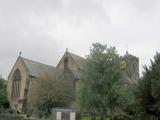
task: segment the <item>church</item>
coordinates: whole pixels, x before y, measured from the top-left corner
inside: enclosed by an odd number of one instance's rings
[[[20,112],[27,112],[30,92],[32,89],[34,82],[34,80],[41,77],[42,75],[47,74],[54,77],[56,75],[62,76],[63,74],[67,74],[67,76],[73,83],[76,91],[76,89],[77,85],[80,78],[80,69],[82,68],[84,61],[85,63],[85,58],[79,56],[69,52],[66,49],[66,51],[56,67],[37,62],[32,60],[27,59],[20,56],[17,59],[12,69],[9,74],[8,79],[7,91],[9,103],[11,109],[15,109]],[[125,55],[121,57],[122,61],[125,62],[126,66],[123,77],[125,83],[129,84],[133,82],[136,82],[139,78],[139,58],[135,56],[131,55],[130,55],[127,51]]]

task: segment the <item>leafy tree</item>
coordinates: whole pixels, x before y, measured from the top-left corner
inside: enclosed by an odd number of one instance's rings
[[[61,79],[61,80],[53,78],[46,74],[46,75],[39,78],[34,81],[33,86],[30,91],[31,91],[30,96],[31,100],[30,101],[30,107],[32,107],[32,110],[45,111],[47,110],[48,113],[50,113],[52,108],[55,107],[66,107],[71,104],[72,100],[73,102],[74,97],[72,89],[73,87],[68,80],[64,79]],[[32,97],[33,96],[35,97]]]
[[[122,111],[130,115],[136,115],[137,111],[138,101],[136,97],[137,91],[138,93],[137,87],[138,89],[138,85],[133,83],[131,84],[120,84],[122,85],[118,88],[120,89],[117,89],[117,93],[119,93],[118,102],[119,103],[118,107],[120,107]]]
[[[101,119],[104,119],[104,117],[108,109],[113,110],[118,103],[118,96],[119,96],[116,90],[118,87],[120,81],[121,75],[121,61],[119,56],[115,48],[116,47],[109,47],[109,49],[106,45],[102,45],[99,43],[94,43],[92,48],[90,49],[90,53],[87,57],[86,61],[81,72],[80,91],[79,93],[80,97],[80,103],[82,107],[82,108],[93,113],[98,111],[101,115]]]
[[[0,78],[0,106],[5,107],[3,108],[8,108],[9,106],[9,104],[7,98],[6,85],[7,80],[6,82],[3,78]]]
[[[143,77],[140,83],[139,92],[139,101],[141,105],[142,109],[144,113],[145,114],[150,116],[154,116],[160,120],[160,91],[159,93],[160,87],[160,76],[159,78],[160,74],[160,53],[156,53],[155,57],[154,55],[154,60],[151,60],[151,65],[149,67],[145,66],[144,65],[145,72],[143,73]]]

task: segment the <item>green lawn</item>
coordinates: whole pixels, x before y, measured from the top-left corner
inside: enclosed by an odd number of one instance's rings
[[[83,118],[82,116],[82,120],[90,120],[92,119],[88,116],[84,116]],[[96,117],[96,120],[100,120],[100,117]],[[112,120],[110,118],[106,118],[105,120]]]

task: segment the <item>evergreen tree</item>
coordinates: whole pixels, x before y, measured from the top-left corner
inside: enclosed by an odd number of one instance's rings
[[[154,60],[155,61],[151,60],[151,64],[148,68],[147,66],[144,67],[145,71],[143,74],[143,77],[140,83],[139,92],[139,99],[141,106],[144,111],[144,113],[150,116],[154,116],[160,120],[160,91],[159,93],[160,87],[160,53],[156,53],[155,57],[154,55]]]

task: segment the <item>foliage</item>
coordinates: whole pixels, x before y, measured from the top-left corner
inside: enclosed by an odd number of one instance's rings
[[[32,107],[33,110],[42,111],[47,111],[49,113],[51,112],[51,108],[56,107],[65,107],[69,105],[72,101],[74,96],[73,95],[72,88],[73,88],[70,83],[66,79],[58,80],[47,75],[45,75],[38,79],[35,79],[34,87],[32,87],[31,93],[30,95],[35,97],[31,97],[31,99],[30,103]]]
[[[90,54],[87,57],[86,61],[81,72],[80,91],[79,93],[80,97],[80,103],[82,107],[82,109],[84,109],[88,111],[94,111],[98,112],[102,114],[102,120],[107,110],[107,108],[112,109],[118,104],[118,93],[117,93],[115,88],[117,88],[118,87],[121,76],[121,61],[119,56],[116,51],[115,47],[109,47],[109,49],[106,45],[102,45],[96,42],[90,50]]]
[[[3,78],[0,78],[0,106],[5,107],[3,108],[8,108],[9,106],[9,104],[7,98],[6,84],[7,80],[6,82]]]
[[[154,57],[154,61],[151,60],[151,65],[149,67],[145,66],[144,65],[145,72],[143,73],[143,77],[140,83],[139,92],[139,96],[138,96],[140,104],[141,104],[141,109],[143,110],[143,114],[149,115],[150,116],[154,116],[159,119],[160,119],[160,91],[159,93],[160,87],[160,76],[159,78],[160,74],[160,53],[156,53],[156,55]]]
[[[124,112],[128,114],[129,115],[135,115],[137,111],[137,107],[138,103],[136,96],[136,95],[138,91],[137,92],[138,85],[133,83],[134,84],[124,84],[120,86],[122,87],[118,87],[120,88],[116,90],[118,90],[117,93],[119,93],[118,101],[119,105],[119,106],[123,111]]]

